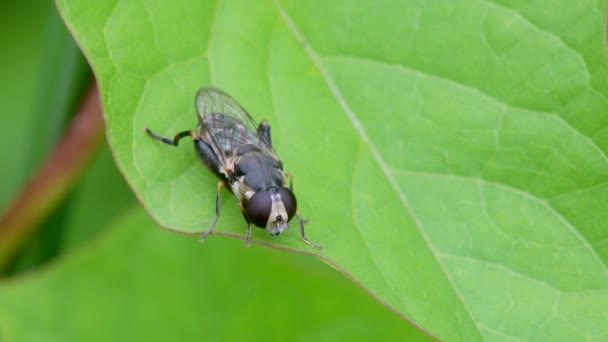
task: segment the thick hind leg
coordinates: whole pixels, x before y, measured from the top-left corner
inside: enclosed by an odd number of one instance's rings
[[[163,137],[156,134],[151,131],[151,130],[147,128],[146,127],[145,132],[155,139],[167,144],[178,147],[178,144],[179,140],[187,136],[191,136],[195,141],[197,137],[198,139],[198,133],[194,131],[184,131],[177,134],[176,135],[173,139]]]

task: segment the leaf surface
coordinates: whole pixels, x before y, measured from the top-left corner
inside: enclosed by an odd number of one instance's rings
[[[239,241],[217,236],[215,242],[202,249],[198,242],[160,229],[152,229],[154,224],[142,208],[125,213],[105,237],[86,248],[58,260],[44,270],[3,283],[0,287],[0,339],[8,341],[108,341],[127,340],[150,341],[185,340],[332,340],[336,338],[431,341],[430,337],[403,322],[398,316],[387,310],[344,277],[313,258],[291,254],[292,258],[284,258],[284,252],[256,247],[244,249]]]
[[[277,238],[255,229],[253,240],[318,255],[358,281],[382,301],[439,338],[448,340],[567,339],[601,338],[606,336],[608,233],[608,185],[608,114],[603,4],[591,1],[351,1],[198,2],[190,1],[119,1],[96,4],[79,0],[61,0],[58,5],[94,68],[103,94],[109,140],[117,162],[134,191],[157,222],[170,229],[191,232],[204,231],[213,215],[216,179],[200,165],[190,147],[183,143],[176,149],[152,140],[142,132],[146,126],[166,137],[196,127],[194,95],[199,87],[212,84],[232,94],[257,120],[267,119],[273,127],[273,142],[287,169],[292,172],[301,212],[311,220],[306,235],[326,248],[321,253],[310,249],[299,240],[296,229]],[[217,232],[242,236],[246,229],[235,200],[224,193]]]

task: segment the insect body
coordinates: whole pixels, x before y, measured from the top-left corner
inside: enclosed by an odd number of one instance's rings
[[[201,242],[212,232],[220,215],[220,189],[225,186],[238,198],[241,209],[247,223],[247,231],[244,245],[248,246],[251,234],[251,224],[264,228],[272,235],[280,234],[289,228],[288,223],[294,216],[298,217],[301,238],[312,247],[322,248],[305,237],[304,222],[297,210],[297,202],[293,190],[291,175],[284,173],[282,164],[272,146],[270,126],[264,119],[258,126],[248,113],[233,99],[223,91],[213,88],[201,88],[196,95],[195,103],[199,122],[198,131],[184,131],[177,134],[174,139],[164,138],[146,128],[146,132],[154,138],[170,145],[177,146],[180,139],[187,136],[192,136],[195,149],[206,167],[220,179],[217,187],[216,208],[216,215],[209,228],[200,237]],[[289,187],[285,180],[289,177]]]

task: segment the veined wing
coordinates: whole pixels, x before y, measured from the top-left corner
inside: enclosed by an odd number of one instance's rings
[[[209,142],[220,157],[221,161],[225,167],[230,166],[229,160],[237,151],[242,146],[247,145],[254,146],[266,153],[278,159],[273,148],[264,141],[260,139],[257,133],[257,124],[249,114],[231,97],[219,89],[204,87],[198,91],[195,102],[199,118],[200,129],[204,136],[203,138]]]
[[[256,132],[258,124],[255,121],[239,103],[223,91],[212,87],[203,87],[198,92],[196,96],[196,107],[200,118],[212,114],[222,114],[230,116],[240,121],[253,132]]]

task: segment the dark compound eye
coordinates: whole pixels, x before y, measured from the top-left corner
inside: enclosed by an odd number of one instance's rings
[[[263,190],[255,193],[249,200],[247,204],[247,215],[251,222],[258,227],[265,228],[269,217],[271,212],[272,206],[271,193],[267,190]]]
[[[297,207],[297,201],[295,196],[290,189],[284,187],[274,188],[275,187],[269,189],[256,192],[249,200],[247,204],[247,215],[251,222],[258,227],[265,228],[272,210],[272,203],[271,194],[279,194],[288,216],[287,221],[290,221],[295,214]]]
[[[288,220],[289,222],[294,215],[297,209],[297,201],[295,196],[291,190],[287,188],[283,187],[279,187],[281,188],[278,188],[281,199],[286,210],[288,215]]]

